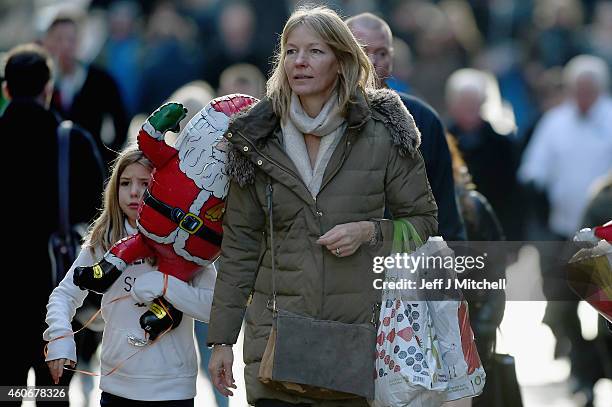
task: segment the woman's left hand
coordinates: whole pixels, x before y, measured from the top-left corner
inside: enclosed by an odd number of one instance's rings
[[[334,255],[338,257],[346,257],[352,255],[363,243],[367,242],[374,231],[374,222],[366,221],[338,224],[318,239],[317,243],[325,246]]]

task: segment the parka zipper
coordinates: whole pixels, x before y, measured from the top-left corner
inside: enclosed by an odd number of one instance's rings
[[[345,149],[339,163],[324,184],[322,184],[319,190],[319,193],[323,190],[326,185],[332,180],[339,171],[346,159],[348,153],[347,150],[349,149],[351,141],[349,140],[351,135],[351,130],[347,130],[347,139],[345,143]]]
[[[343,164],[346,159],[347,154],[347,150],[350,144],[349,138],[350,132],[347,136],[347,140],[345,144],[345,149],[343,153],[342,157],[339,163],[336,167],[333,172],[325,183],[319,188],[319,194],[323,189],[335,176],[339,171]],[[323,265],[322,272],[322,291],[320,309],[322,313],[322,311],[324,306],[325,292],[325,254],[326,247],[321,246],[322,261]],[[320,229],[321,237],[323,234],[321,220],[321,216],[318,216],[319,220]],[[316,196],[315,198],[315,207],[317,211],[317,215],[319,212],[318,207],[316,203]]]

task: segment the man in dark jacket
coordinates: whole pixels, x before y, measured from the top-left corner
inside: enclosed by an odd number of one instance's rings
[[[5,168],[3,184],[5,196],[10,204],[3,221],[3,229],[9,243],[5,248],[15,266],[6,269],[9,281],[6,285],[14,294],[5,310],[13,315],[10,319],[11,328],[5,337],[9,368],[3,372],[0,381],[3,385],[25,385],[30,367],[35,369],[37,386],[52,385],[52,380],[44,361],[42,333],[45,327],[46,304],[52,288],[51,267],[48,250],[49,235],[58,230],[58,147],[56,131],[59,121],[49,107],[53,86],[52,79],[52,63],[48,55],[39,47],[32,43],[10,50],[6,61],[4,91],[10,102],[0,120],[0,126],[5,154],[14,156],[19,164]],[[71,137],[71,155],[70,182],[73,190],[70,209],[72,223],[90,221],[95,214],[102,188],[102,176],[92,154],[91,144],[74,132]],[[59,384],[67,385],[69,379],[65,376]],[[5,167],[16,161],[4,159]]]
[[[446,96],[449,113],[451,117],[450,132],[456,138],[459,149],[479,192],[487,198],[500,221],[506,238],[511,241],[520,240],[522,235],[522,215],[517,208],[521,202],[516,175],[517,163],[514,144],[511,134],[504,134],[494,128],[491,123],[482,117],[481,109],[487,98],[487,79],[483,72],[472,69],[460,69],[448,78]]]
[[[50,25],[43,39],[43,45],[54,59],[57,65],[57,80],[51,106],[61,114],[63,118],[74,121],[92,134],[107,164],[116,157],[113,151],[121,150],[126,140],[129,120],[117,85],[110,75],[103,70],[92,66],[87,66],[78,61],[76,55],[78,40],[78,29],[76,20],[69,16],[57,16]],[[114,134],[111,141],[103,142],[102,137],[102,127],[106,118],[112,119]]]
[[[413,96],[398,92],[402,101],[413,117],[422,137],[421,144],[419,148],[425,162],[427,176],[438,207],[438,232],[446,241],[458,241],[466,239],[463,222],[457,208],[452,171],[451,158],[446,140],[444,128],[436,112],[427,104]],[[387,87],[385,80],[391,77],[393,53],[391,30],[385,21],[370,13],[363,13],[350,18],[346,22],[357,39],[361,43],[375,68],[379,87]]]

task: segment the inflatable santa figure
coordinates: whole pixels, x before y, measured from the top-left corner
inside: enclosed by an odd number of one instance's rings
[[[179,136],[174,148],[165,143],[164,136],[167,130],[178,131],[180,121],[186,116],[186,109],[179,103],[167,103],[152,114],[143,125],[138,136],[139,148],[154,166],[151,183],[144,194],[138,217],[138,232],[118,242],[107,252],[99,263],[88,267],[77,267],[74,272],[74,283],[82,289],[103,293],[115,282],[128,265],[138,260],[152,257],[156,258],[158,271],[188,282],[202,266],[208,265],[219,256],[222,236],[222,219],[224,211],[224,202],[228,189],[228,178],[225,170],[226,158],[224,134],[228,127],[230,117],[258,100],[249,96],[234,94],[214,99],[191,119]],[[182,314],[159,297],[141,318],[141,324],[152,340],[163,331],[180,323]]]

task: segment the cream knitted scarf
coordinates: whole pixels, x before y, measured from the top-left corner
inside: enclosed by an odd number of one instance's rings
[[[334,92],[324,106],[319,114],[314,118],[309,117],[303,109],[298,96],[293,93],[291,99],[291,103],[287,119],[281,122],[285,151],[292,160],[312,196],[316,197],[320,189],[325,169],[346,127],[346,123],[339,109],[337,93]],[[314,167],[312,168],[304,138],[304,134],[310,134],[321,138],[320,144]]]

